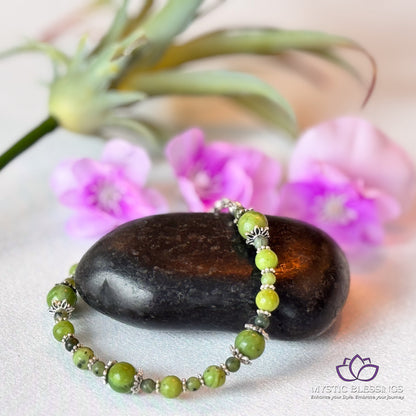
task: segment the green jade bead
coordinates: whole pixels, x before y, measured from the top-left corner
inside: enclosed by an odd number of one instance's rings
[[[267,284],[269,285],[273,285],[276,281],[276,276],[273,274],[275,273],[267,272],[261,276],[261,283],[265,285]]]
[[[134,383],[134,378],[136,371],[134,367],[130,364],[126,362],[119,362],[111,366],[108,372],[107,379],[108,383],[113,390],[120,393],[129,393]]]
[[[72,323],[70,321],[66,320],[61,320],[54,325],[53,330],[53,335],[56,340],[60,342],[62,341],[65,335],[72,334],[74,333],[74,327]]]
[[[102,377],[105,369],[105,365],[104,362],[100,361],[96,361],[91,367],[91,370],[95,376],[100,377]]]
[[[183,389],[181,380],[176,376],[170,375],[171,376],[167,376],[161,381],[159,391],[164,397],[169,398],[176,398],[182,393]]]
[[[201,384],[200,380],[196,377],[190,377],[186,382],[186,388],[190,391],[194,391],[198,390],[201,386]]]
[[[262,250],[256,254],[255,259],[255,263],[258,269],[261,270],[267,269],[274,268],[277,266],[278,262],[278,258],[276,254],[270,249],[264,249]]]
[[[226,378],[226,374],[224,370],[220,367],[215,365],[211,365],[204,371],[203,375],[203,379],[206,386],[212,388],[216,388],[222,386],[225,382]]]
[[[251,360],[255,359],[261,356],[264,351],[265,347],[265,341],[263,336],[257,332],[252,330],[242,330],[237,336],[235,340],[235,347],[238,348],[239,352]]]
[[[147,378],[149,379],[145,379],[141,382],[140,387],[141,390],[146,393],[152,393],[156,388],[156,383],[153,379]]]
[[[267,227],[268,223],[267,218],[262,214],[258,212],[254,211],[248,211],[242,215],[238,221],[237,227],[239,232],[241,236],[245,239],[247,238],[247,233],[251,233],[255,226],[261,227]]]
[[[69,276],[73,276],[75,274],[78,264],[79,263],[76,263],[72,265],[69,270]]]
[[[278,307],[279,303],[279,297],[277,293],[273,290],[271,289],[264,289],[260,291],[259,291],[256,297],[255,301],[258,308],[262,310],[270,312],[274,311]]]
[[[57,284],[51,289],[47,295],[47,304],[50,308],[54,301],[61,301],[66,300],[71,306],[75,306],[77,300],[77,296],[74,290],[70,287],[64,284]]]
[[[94,354],[94,353],[90,348],[86,347],[80,347],[74,352],[73,357],[73,361],[74,363],[79,369],[86,370],[88,369],[88,366],[89,360],[93,358]]]
[[[239,370],[240,368],[241,363],[240,362],[236,357],[230,357],[226,360],[225,364],[226,368],[231,372],[235,372]]]

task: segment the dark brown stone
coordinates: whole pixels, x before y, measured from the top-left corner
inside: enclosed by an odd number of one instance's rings
[[[75,278],[77,289],[85,301],[94,308],[116,319],[139,326],[182,328],[186,327],[240,330],[256,312],[255,297],[260,285],[260,273],[254,265],[255,248],[247,245],[239,235],[230,215],[224,214],[195,213],[191,214],[176,213],[143,218],[128,223],[107,234],[88,250],[79,263]],[[345,302],[349,288],[349,268],[344,255],[336,243],[320,230],[301,222],[285,218],[268,217],[270,229],[270,246],[278,255],[276,290],[280,297],[280,306],[273,314],[268,332],[273,337],[283,339],[295,339],[319,335],[328,329],[339,314]]]

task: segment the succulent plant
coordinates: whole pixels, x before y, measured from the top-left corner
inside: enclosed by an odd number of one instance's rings
[[[202,13],[201,7],[205,0],[167,0],[162,8],[154,11],[154,0],[144,0],[141,9],[131,16],[128,12],[129,0],[123,0],[108,30],[93,49],[88,49],[85,37],[79,43],[75,54],[71,57],[48,42],[31,41],[26,44],[2,53],[2,57],[21,52],[36,51],[49,55],[54,68],[54,77],[50,85],[48,118],[0,156],[0,169],[44,135],[58,127],[82,134],[100,135],[104,129],[110,126],[117,126],[129,129],[141,137],[153,137],[154,133],[146,123],[131,116],[131,111],[123,113],[124,109],[154,96],[175,95],[223,95],[266,121],[294,136],[297,129],[295,114],[286,99],[273,87],[252,74],[226,70],[206,70],[190,71],[185,69],[187,63],[215,56],[238,54],[263,55],[279,55],[291,50],[301,51],[312,54],[340,66],[359,79],[359,72],[336,52],[338,48],[354,49],[365,53],[371,60],[373,67],[373,78],[366,97],[370,96],[375,80],[375,63],[360,45],[353,41],[343,37],[319,32],[262,28],[225,29],[208,33],[182,43],[176,38]]]

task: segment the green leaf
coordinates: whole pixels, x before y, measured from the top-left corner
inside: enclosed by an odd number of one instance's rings
[[[142,32],[149,43],[149,47],[145,51],[141,50],[139,56],[133,56],[132,59],[138,67],[143,68],[153,67],[160,58],[171,43],[173,38],[185,30],[195,17],[197,10],[204,0],[188,0],[184,1],[174,0],[168,0],[162,9],[148,18],[138,29]]]
[[[273,127],[284,130],[290,137],[295,138],[298,133],[297,127],[291,121],[281,109],[269,101],[259,97],[242,97],[233,97],[232,101],[238,105],[249,111],[262,120]]]
[[[123,32],[127,21],[128,20],[127,9],[130,0],[123,0],[122,4],[118,10],[112,23],[108,31],[102,38],[92,53],[95,54],[107,46],[117,41]]]
[[[229,71],[205,71],[188,73],[176,71],[160,71],[153,73],[140,73],[125,80],[120,86],[122,90],[133,90],[142,91],[151,96],[171,94],[182,95],[222,95],[239,99],[246,107],[250,107],[247,103],[254,98],[258,103],[265,102],[270,113],[274,112],[276,115],[276,119],[283,128],[293,134],[296,130],[296,120],[292,109],[288,102],[271,86],[253,75]]]
[[[365,102],[367,101],[374,87],[376,79],[376,65],[374,59],[365,49],[355,42],[347,38],[321,32],[297,30],[265,29],[247,28],[245,29],[222,30],[206,34],[185,43],[171,46],[160,60],[152,69],[166,69],[178,66],[192,61],[220,55],[243,54],[278,55],[292,50],[296,50],[311,53],[336,65],[345,70],[358,80],[362,81],[360,74],[353,66],[333,52],[337,48],[347,48],[363,53],[369,60],[372,67],[372,77]]]

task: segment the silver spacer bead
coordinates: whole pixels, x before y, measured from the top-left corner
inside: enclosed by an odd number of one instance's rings
[[[271,315],[271,313],[267,311],[259,309],[257,309],[257,315],[264,315],[268,317],[272,316]]]
[[[243,354],[239,352],[238,348],[232,345],[230,345],[230,349],[233,356],[238,359],[241,363],[245,365],[249,365],[252,364],[251,360],[247,357],[243,355]]]
[[[56,312],[65,311],[69,317],[66,318],[70,318],[72,313],[75,309],[72,305],[68,303],[66,299],[65,299],[61,301],[54,300],[48,310],[50,313],[55,314]]]
[[[268,246],[263,246],[259,247],[256,251],[256,253],[258,253],[263,250],[268,249],[270,250],[270,246],[266,245]]]
[[[61,342],[64,343],[72,336],[73,338],[74,334],[70,333],[65,335],[64,335]]]
[[[138,369],[136,375],[135,373],[133,385],[131,388],[131,393],[134,394],[139,394],[140,390],[140,386],[142,381],[143,381],[143,371],[142,369]]]
[[[269,289],[275,290],[275,286],[270,284],[263,284],[260,286],[260,290]]]
[[[116,359],[111,361],[108,361],[106,365],[105,366],[103,373],[102,379],[104,384],[107,384],[108,380],[107,379],[108,373],[110,369],[113,365],[117,363]]]
[[[155,390],[156,393],[160,393],[160,380],[157,379],[155,382],[156,383]]]
[[[257,237],[261,236],[265,238],[269,239],[269,227],[259,227],[256,225],[250,233],[246,233],[246,244],[250,244],[254,245],[254,242]]]
[[[79,343],[77,344],[72,348],[71,353],[74,354],[78,349],[82,347],[83,346]]]
[[[262,328],[252,324],[245,324],[245,328],[248,329],[255,331],[259,333],[267,340],[269,339],[268,333]]]
[[[186,378],[182,378],[181,380],[182,384],[182,391],[185,392],[187,391],[186,382]]]
[[[230,371],[229,371],[224,363],[223,363],[221,364],[220,365],[220,366],[224,371],[227,376],[230,374]]]
[[[100,360],[95,356],[94,356],[89,360],[88,365],[88,370],[92,371],[92,366],[98,361]]]
[[[199,380],[201,384],[201,386],[205,386],[205,383],[202,375],[200,374],[198,374],[197,377]]]
[[[266,268],[261,270],[261,275],[265,274],[266,273],[271,273],[275,274],[275,269],[273,268]]]

